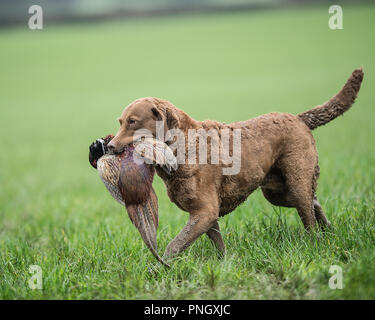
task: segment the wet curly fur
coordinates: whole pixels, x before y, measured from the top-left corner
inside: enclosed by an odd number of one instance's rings
[[[165,130],[176,128],[182,130],[186,139],[188,129],[205,129],[214,128],[218,130],[241,128],[241,171],[234,176],[222,175],[223,164],[183,164],[170,176],[160,169],[155,169],[165,183],[170,200],[183,210],[189,212],[190,217],[186,225],[167,247],[164,257],[169,257],[184,250],[205,232],[222,253],[225,249],[218,223],[218,218],[232,211],[240,204],[256,189],[260,187],[266,199],[273,205],[296,208],[299,215],[306,229],[310,229],[318,223],[322,226],[329,226],[329,222],[324,213],[315,195],[319,175],[318,156],[311,130],[326,124],[348,110],[354,102],[363,78],[363,69],[357,69],[352,74],[341,91],[326,103],[298,115],[283,113],[269,113],[249,120],[227,124],[211,120],[203,121],[196,121],[166,100],[154,98],[144,98],[136,100],[126,108],[120,118],[120,129],[109,145],[115,151],[119,151],[127,144],[132,142],[134,131],[140,128],[146,128],[156,136],[155,120],[164,121]],[[208,144],[208,163],[210,163],[210,144]]]

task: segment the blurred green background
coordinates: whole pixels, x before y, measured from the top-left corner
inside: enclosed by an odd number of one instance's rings
[[[61,299],[98,298],[375,298],[374,250],[375,238],[374,226],[375,130],[374,126],[375,44],[375,5],[353,5],[346,2],[343,6],[344,30],[328,29],[328,3],[311,6],[288,6],[264,10],[241,10],[174,15],[166,14],[148,17],[130,16],[71,24],[45,21],[43,31],[32,31],[27,28],[27,10],[24,23],[0,28],[0,134],[1,138],[0,169],[1,188],[0,199],[0,297],[4,299],[33,298]],[[220,221],[228,248],[227,258],[218,260],[207,238],[203,237],[174,264],[171,271],[161,270],[155,277],[150,275],[148,267],[155,263],[123,209],[109,195],[94,169],[88,164],[88,146],[94,139],[118,130],[117,119],[124,107],[137,98],[147,96],[165,98],[197,120],[212,119],[227,122],[243,120],[273,111],[299,113],[325,101],[338,92],[352,70],[364,66],[365,79],[356,104],[347,114],[314,132],[320,156],[321,177],[319,181],[318,196],[329,217],[337,227],[337,233],[326,236],[319,245],[304,234],[296,211],[271,207],[257,190],[240,208]],[[154,182],[160,205],[159,247],[161,252],[184,224],[188,217],[168,200],[162,181],[157,177]],[[331,264],[342,265],[347,275],[344,290],[328,290],[328,269]],[[43,270],[44,290],[30,290],[27,285],[30,264],[39,264]]]

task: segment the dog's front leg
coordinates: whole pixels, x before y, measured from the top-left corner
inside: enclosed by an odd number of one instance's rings
[[[163,256],[166,259],[175,255],[183,251],[190,245],[201,235],[209,230],[214,224],[217,220],[218,217],[214,214],[206,211],[198,211],[200,212],[191,213],[189,219],[187,223],[177,236],[169,243]]]

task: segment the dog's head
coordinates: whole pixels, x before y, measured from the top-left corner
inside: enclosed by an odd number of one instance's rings
[[[167,101],[155,98],[142,98],[136,100],[126,107],[119,119],[120,127],[116,135],[106,147],[115,153],[121,153],[125,147],[125,146],[136,141],[146,132],[151,133],[153,137],[156,137],[157,125],[157,121],[163,122],[164,133],[170,129],[178,127],[179,122],[175,107]]]

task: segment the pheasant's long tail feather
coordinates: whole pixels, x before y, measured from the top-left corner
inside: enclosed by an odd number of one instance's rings
[[[156,259],[164,265],[168,267],[170,266],[167,263],[163,261],[161,257],[158,255],[157,250],[156,233],[158,225],[158,209],[157,198],[155,192],[151,187],[150,197],[144,203],[140,204],[134,204],[126,206],[127,211],[132,222],[138,230],[144,242]]]

